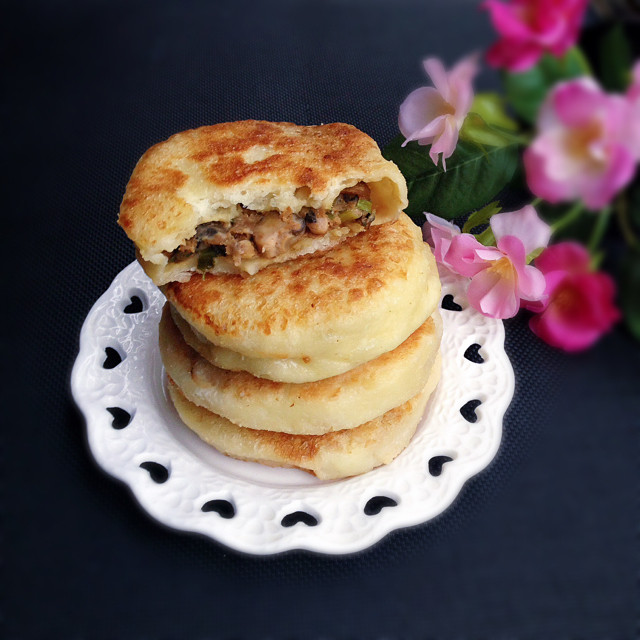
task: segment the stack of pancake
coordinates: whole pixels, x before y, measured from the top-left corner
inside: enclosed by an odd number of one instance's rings
[[[396,167],[382,158],[375,142],[352,126],[338,124],[313,127],[251,121],[205,127],[177,135],[151,149],[136,166],[121,208],[120,223],[137,246],[139,261],[167,296],[159,331],[160,352],[167,373],[169,396],[185,424],[218,450],[234,458],[308,470],[323,480],[360,474],[392,460],[408,445],[439,378],[441,325],[437,309],[440,286],[434,259],[417,226],[401,211],[406,205],[406,184]]]

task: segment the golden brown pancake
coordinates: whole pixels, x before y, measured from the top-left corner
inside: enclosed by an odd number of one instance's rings
[[[119,223],[137,247],[139,260],[149,276],[159,285],[174,280],[185,280],[196,271],[254,273],[268,265],[333,246],[345,237],[359,232],[369,226],[394,220],[407,205],[406,183],[396,165],[384,159],[375,141],[351,125],[339,123],[308,127],[291,124],[250,120],[206,126],[176,134],[148,150],[135,167],[121,205]]]
[[[298,384],[276,382],[256,377],[246,372],[234,372],[215,367],[187,345],[173,321],[166,304],[159,328],[160,352],[166,371],[188,400],[226,418],[237,425],[250,428],[301,434],[321,434],[355,427],[379,416],[415,396],[426,385],[439,348],[441,333],[441,322],[437,311],[406,340],[394,350],[386,353],[343,374],[315,382]]]
[[[428,246],[423,242],[420,230],[404,213],[395,222],[371,228],[368,232],[356,235],[326,252],[299,257],[293,261],[271,266],[248,278],[226,274],[197,276],[185,283],[174,282],[163,287],[163,292],[179,314],[206,341],[218,348],[219,361],[209,350],[208,359],[221,368],[242,369],[264,377],[286,382],[307,382],[340,374],[395,348],[410,336],[435,310],[440,294],[440,283],[434,259]]]
[[[296,435],[239,427],[228,420],[190,402],[170,378],[168,385],[170,396],[183,422],[201,438],[226,455],[239,459],[258,462],[272,466],[293,467],[309,471],[322,480],[333,480],[363,473],[393,460],[408,444],[422,418],[426,404],[438,381],[440,374],[440,360],[439,355],[429,380],[424,389],[410,400],[379,417],[356,428],[319,435]]]

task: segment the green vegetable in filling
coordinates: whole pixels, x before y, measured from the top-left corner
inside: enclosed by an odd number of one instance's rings
[[[372,204],[370,201],[363,199],[359,199],[357,204],[357,208],[368,213],[372,213]]]
[[[200,271],[205,271],[211,269],[214,265],[216,257],[226,254],[225,245],[213,245],[204,249],[198,253],[197,269]]]

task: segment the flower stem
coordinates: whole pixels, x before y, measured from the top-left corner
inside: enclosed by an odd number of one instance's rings
[[[539,197],[537,197],[531,202],[531,206],[536,207],[541,203],[543,202],[543,198]]]
[[[584,204],[580,201],[574,204],[567,212],[566,214],[551,225],[552,232],[555,233],[571,224],[575,219],[577,219],[584,209]]]
[[[629,210],[627,198],[623,195],[618,200],[617,215],[620,228],[623,236],[627,244],[631,247],[635,247],[638,245],[639,241],[632,228],[629,218]]]
[[[607,228],[610,220],[611,206],[607,206],[597,214],[595,223],[592,230],[588,245],[588,249],[591,254],[595,254]]]

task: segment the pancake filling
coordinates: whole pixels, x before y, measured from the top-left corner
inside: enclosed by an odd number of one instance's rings
[[[366,183],[361,182],[351,187],[344,189],[333,202],[329,210],[304,207],[298,213],[271,211],[265,214],[244,208],[241,214],[229,222],[216,221],[197,225],[196,234],[173,251],[164,253],[172,263],[180,262],[197,255],[197,270],[205,271],[211,268],[217,256],[229,256],[237,267],[245,259],[257,257],[274,258],[284,253],[302,236],[323,236],[331,229],[343,224],[357,222],[367,229],[376,217],[370,199],[370,188]]]

